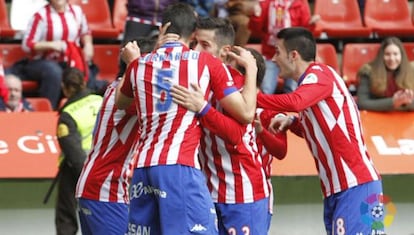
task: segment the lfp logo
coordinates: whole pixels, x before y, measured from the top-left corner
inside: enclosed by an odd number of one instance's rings
[[[383,231],[385,227],[387,227],[391,225],[394,219],[396,212],[396,207],[391,201],[390,197],[380,194],[373,194],[367,197],[365,201],[361,202],[360,206],[361,218],[364,224],[370,225],[372,230],[376,235],[375,231]]]

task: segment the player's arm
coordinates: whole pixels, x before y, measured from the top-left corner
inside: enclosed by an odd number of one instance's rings
[[[136,42],[128,42],[121,50],[121,57],[123,61],[127,64],[127,69],[123,77],[118,85],[116,89],[115,99],[115,103],[118,109],[126,109],[132,104],[133,100],[133,93],[132,86],[130,78],[135,69],[138,65],[138,59],[141,55],[140,50]]]
[[[261,141],[263,145],[269,153],[280,160],[286,157],[287,150],[287,138],[286,131],[281,131],[273,134],[268,130],[270,123],[271,119],[275,113],[273,112],[268,112],[265,110],[256,116],[255,125],[256,132],[257,136]],[[280,113],[279,116],[287,116],[284,114]]]
[[[304,137],[303,135],[303,131],[302,127],[299,122],[298,118],[296,116],[292,115],[287,116],[275,115],[275,116],[271,118],[268,128],[269,131],[274,134],[287,131],[288,129],[294,133],[296,135],[302,138]]]
[[[314,74],[308,74],[304,79],[301,84],[294,92],[287,94],[283,94],[269,95],[261,93],[258,93],[257,100],[257,105],[262,108],[276,111],[289,112],[298,112],[310,107],[314,105],[320,101],[328,97],[332,94],[333,84],[332,79],[325,79],[325,77],[318,77]]]
[[[190,91],[184,87],[180,86],[174,87],[171,89],[175,92],[171,92],[172,97],[174,102],[178,104],[191,111],[196,112],[202,126],[210,130],[209,131],[223,139],[227,143],[232,145],[236,145],[241,142],[243,134],[244,134],[245,126],[241,125],[235,120],[221,113],[214,108],[205,100],[204,95],[200,87],[195,84],[191,84],[191,86],[195,91]]]
[[[219,59],[215,58],[208,61],[211,78],[210,77],[211,86],[216,98],[219,100],[221,106],[229,115],[242,124],[251,124],[254,118],[256,106],[256,80],[257,68],[255,60],[252,54],[248,51],[240,47],[236,47],[240,50],[239,55],[232,52],[228,53],[240,66],[244,67],[246,71],[244,85],[242,92],[239,92],[235,86],[230,73],[227,68]],[[181,97],[176,92],[183,91],[187,91],[187,88],[174,84],[170,90],[170,94],[175,98],[175,102],[184,106],[192,100],[189,100],[187,95]]]
[[[255,114],[256,108],[256,96],[257,91],[256,84],[257,68],[255,59],[252,54],[248,51],[241,47],[236,46],[237,54],[233,52],[229,52],[229,55],[237,64],[245,69],[245,79],[243,88],[241,92],[234,92],[220,99],[220,106],[234,118],[239,122],[243,124],[249,124],[253,122]]]
[[[116,87],[115,98],[115,105],[116,105],[118,109],[126,109],[132,104],[133,100],[133,96],[132,85],[129,78],[127,80],[125,74],[120,81],[119,85]]]
[[[210,130],[214,134],[218,136],[222,139],[227,143],[233,145],[238,145],[242,141],[242,137],[245,131],[246,127],[242,125],[233,119],[221,113],[214,108],[210,104],[206,104],[208,105],[199,114],[199,119],[202,126]]]
[[[284,159],[286,157],[287,151],[287,137],[286,132],[279,132],[275,134],[270,133],[268,130],[264,129],[261,133],[257,133],[257,137],[261,140],[263,145],[269,153],[270,154],[280,160]]]

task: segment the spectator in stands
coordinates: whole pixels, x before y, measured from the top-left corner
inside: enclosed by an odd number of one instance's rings
[[[58,185],[57,199],[55,211],[55,215],[56,235],[68,234],[73,235],[77,233],[78,227],[77,211],[78,207],[75,197],[75,192],[76,184],[88,153],[92,145],[92,135],[93,129],[102,101],[102,96],[91,94],[87,88],[84,79],[84,75],[78,68],[66,68],[63,73],[62,79],[62,88],[63,94],[67,97],[67,101],[59,111],[59,115],[57,127],[57,138],[62,155],[59,162]]]
[[[214,0],[180,0],[180,2],[186,3],[193,7],[199,18],[200,17],[209,17],[214,8]]]
[[[357,75],[359,80],[359,84],[357,92],[357,100],[359,108],[364,110],[379,111],[414,111],[414,63],[408,60],[406,52],[400,39],[393,37],[388,37],[383,40],[377,55],[374,60],[362,66]]]
[[[159,33],[159,27],[161,24],[161,14],[166,7],[171,4],[179,1],[177,0],[161,0],[157,1],[139,0],[128,0],[127,5],[127,9],[128,13],[125,24],[124,33],[121,45],[125,45],[132,40],[141,37],[148,37],[157,36]],[[126,68],[126,64],[119,57],[119,69],[117,77],[121,77],[124,73]]]
[[[261,38],[262,52],[266,59],[266,73],[261,88],[262,92],[268,94],[272,94],[276,92],[279,70],[277,66],[271,60],[275,52],[275,45],[276,35],[281,29],[289,27],[298,26],[304,27],[312,31],[316,23],[320,18],[319,14],[311,16],[310,8],[306,1],[298,0],[265,0],[260,2],[261,10],[261,14],[250,17],[249,27],[253,34]],[[289,93],[296,89],[297,83],[292,79],[285,79],[284,84],[283,93]]]
[[[212,15],[213,16],[221,18],[227,18],[228,16],[228,11],[226,5],[228,1],[229,0],[214,0],[214,9]]]
[[[5,76],[5,83],[8,90],[8,95],[6,99],[2,98],[0,98],[0,111],[11,112],[21,112],[34,111],[31,105],[27,100],[23,98],[22,87],[22,83],[19,77],[16,76],[12,74],[9,74]]]
[[[13,66],[10,71],[25,80],[34,80],[39,81],[40,86],[38,95],[49,99],[54,109],[57,109],[61,95],[61,80],[64,67],[76,67],[88,75],[87,63],[90,62],[93,56],[93,48],[92,39],[86,18],[81,8],[76,5],[69,4],[67,0],[50,0],[49,3],[37,11],[31,18],[27,29],[24,33],[22,44],[23,50],[31,54],[29,60],[23,60]]]
[[[245,46],[248,42],[250,38],[251,34],[249,27],[249,19],[251,15],[259,16],[261,13],[261,9],[258,0],[251,0],[247,1],[243,0],[228,0],[226,4],[227,11],[228,13],[228,17],[234,28],[235,32],[235,40],[234,45]]]

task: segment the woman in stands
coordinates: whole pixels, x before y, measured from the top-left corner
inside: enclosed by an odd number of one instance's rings
[[[93,51],[92,37],[83,11],[79,6],[69,4],[67,0],[49,0],[49,3],[44,6],[33,15],[23,36],[22,45],[23,50],[31,54],[28,61],[20,66],[13,66],[10,72],[16,74],[23,79],[39,81],[40,86],[39,91],[39,95],[49,99],[54,109],[57,109],[61,95],[61,79],[63,70],[66,66],[75,67],[87,73],[86,66],[86,62],[92,61]]]
[[[374,60],[362,66],[357,75],[360,83],[357,91],[358,105],[360,109],[374,111],[414,111],[414,63],[409,62],[406,52],[400,39],[393,37],[389,37],[384,39]]]

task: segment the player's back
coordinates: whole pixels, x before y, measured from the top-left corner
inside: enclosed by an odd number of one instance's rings
[[[128,109],[124,110],[117,109],[115,105],[115,90],[119,81],[115,81],[109,85],[104,95],[103,103],[96,121],[94,129],[92,150],[90,151],[77,184],[76,197],[81,197],[87,199],[125,203],[128,203],[128,178],[132,169],[132,160],[136,152],[139,129],[139,122],[136,113],[135,106],[131,105]]]
[[[200,168],[197,158],[201,131],[195,113],[177,105],[173,101],[169,91],[172,85],[177,84],[188,88],[193,83],[200,85],[205,94],[209,94],[210,88],[218,92],[218,96],[224,97],[225,86],[233,86],[224,80],[228,77],[226,70],[221,63],[210,55],[191,50],[179,42],[166,44],[154,52],[148,54],[133,62],[138,64],[128,66],[127,74],[131,82],[139,117],[142,122],[142,131],[138,153],[137,167],[159,165],[180,164]]]

